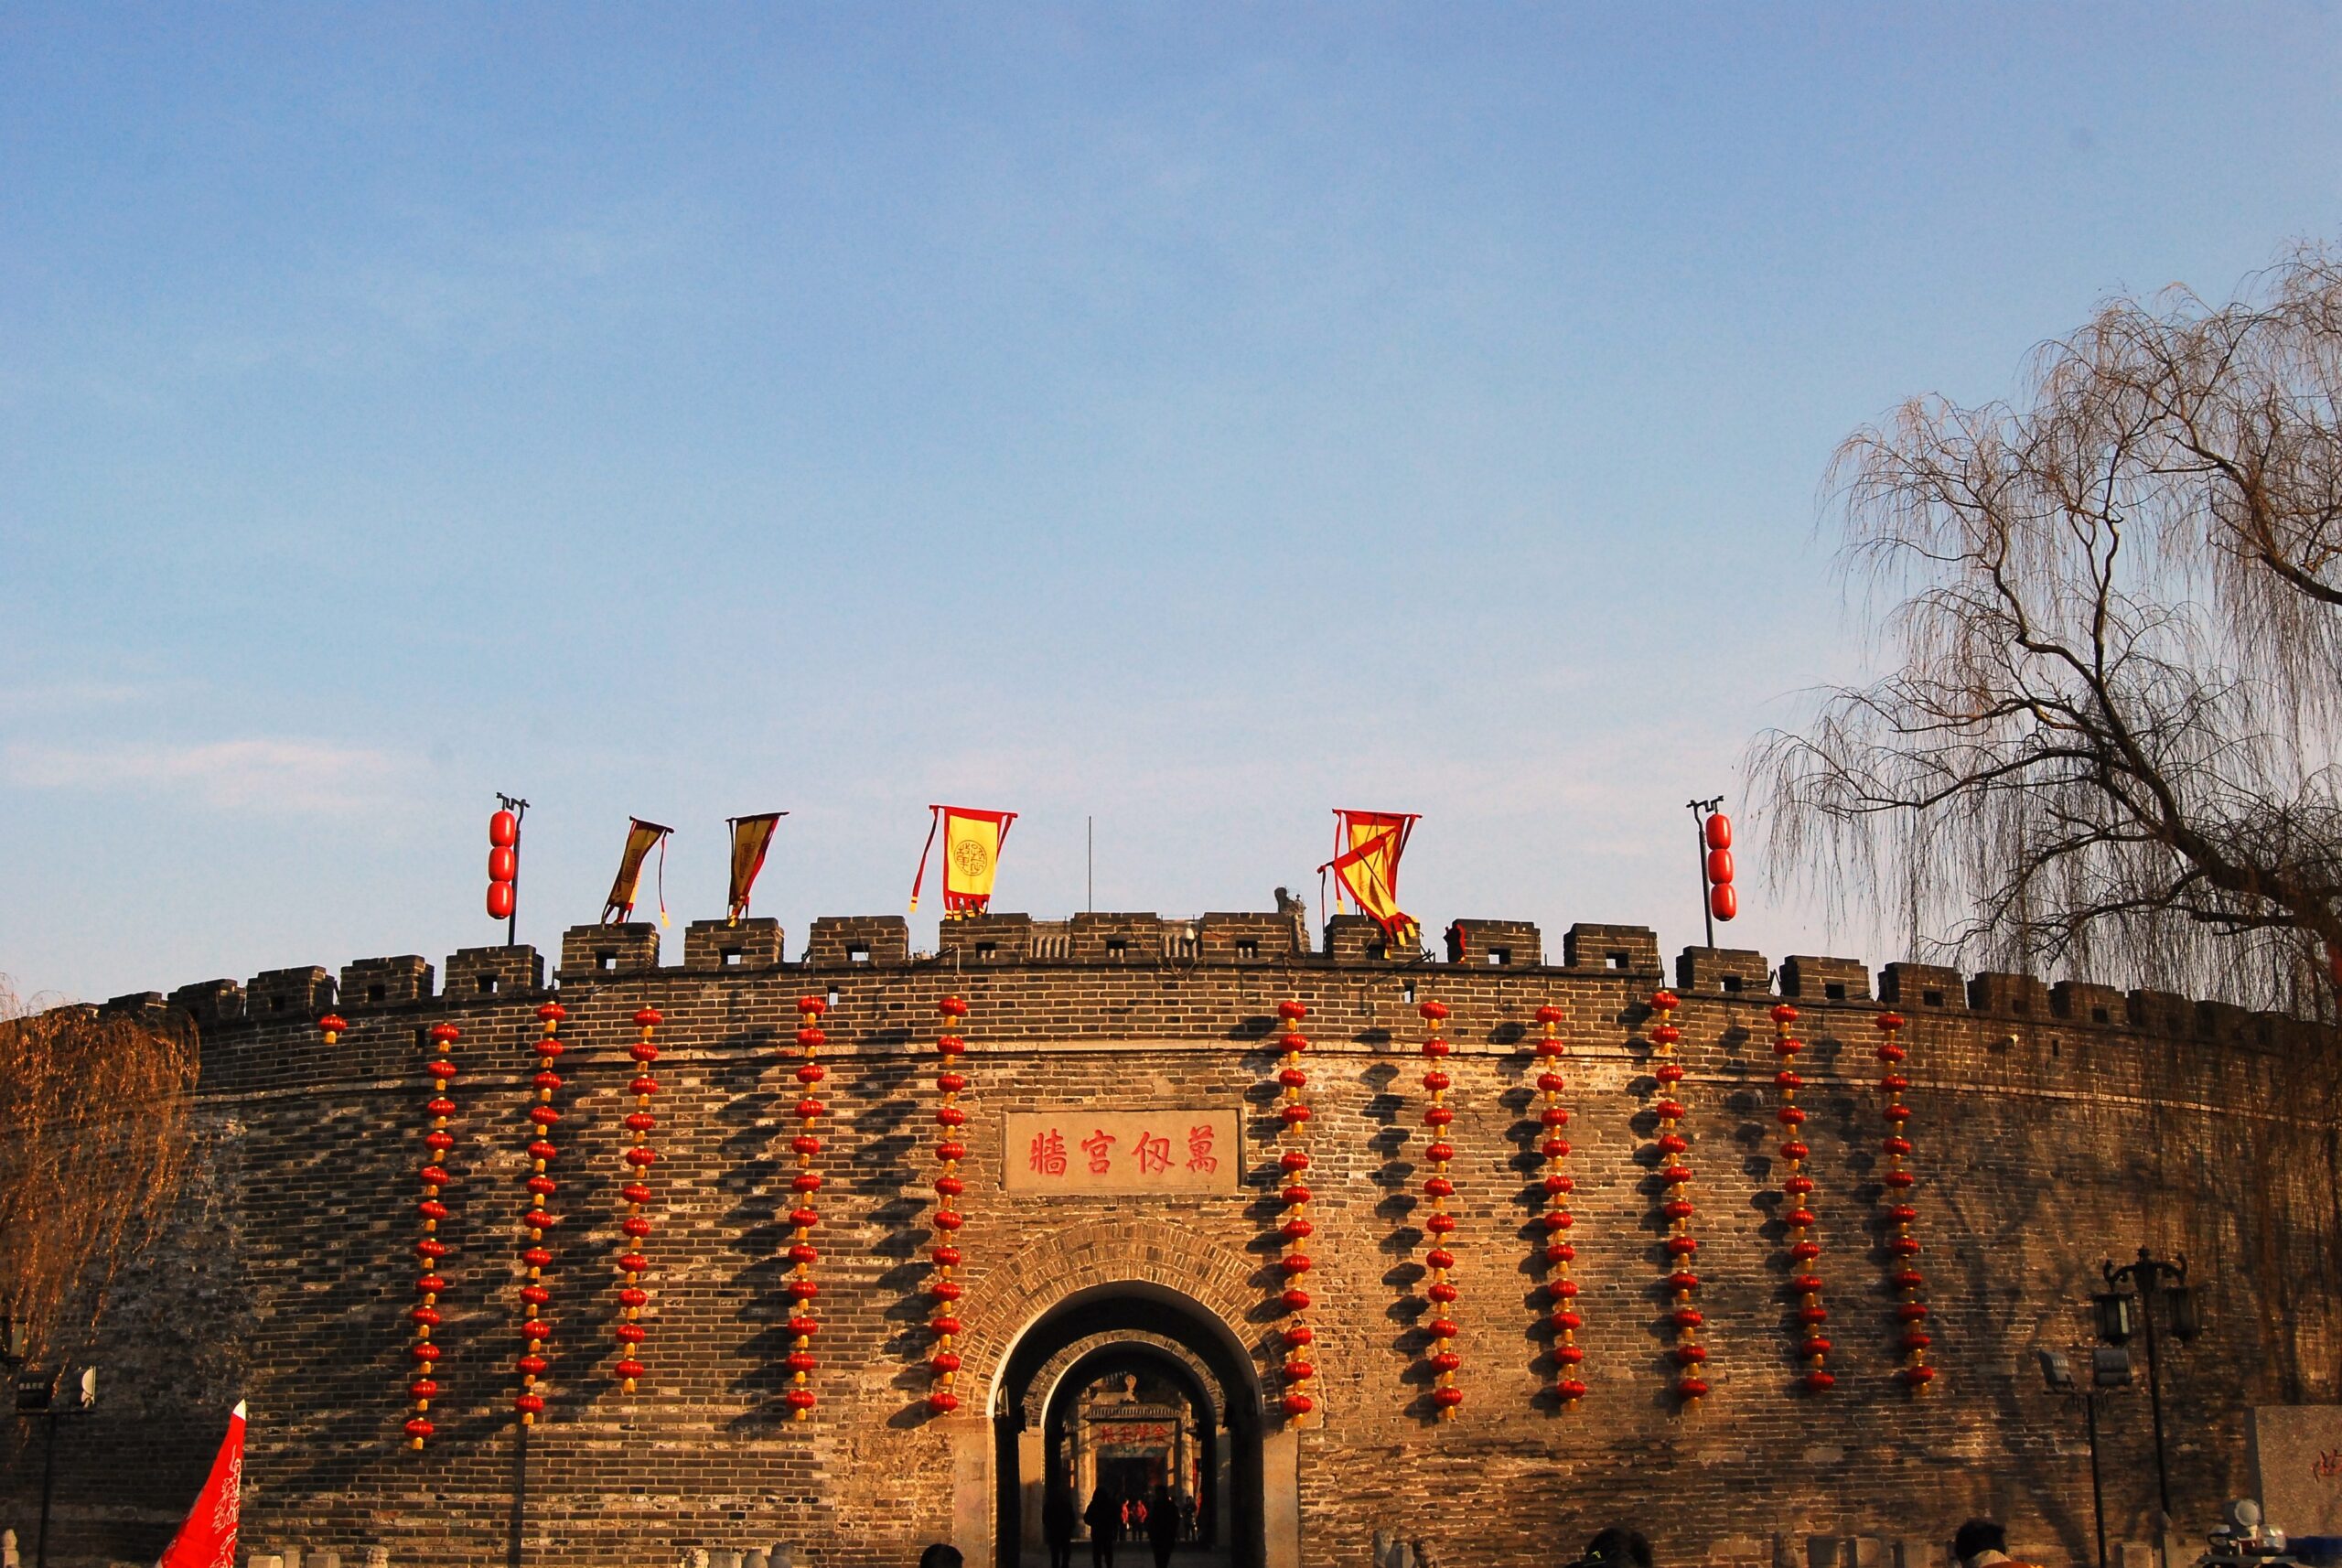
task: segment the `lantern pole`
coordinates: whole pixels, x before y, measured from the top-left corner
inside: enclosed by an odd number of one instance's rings
[[[512,912],[507,917],[507,947],[517,945],[517,919],[521,824],[530,803],[524,800],[499,792],[498,798],[502,808],[514,813],[515,822],[513,849],[514,853],[514,875],[512,880],[514,895]]]
[[[1714,949],[1714,914],[1710,900],[1711,887],[1707,873],[1706,819],[1721,808],[1723,796],[1705,800],[1694,800],[1686,804],[1695,816],[1695,839],[1702,887],[1701,900],[1706,936],[1706,947]]]

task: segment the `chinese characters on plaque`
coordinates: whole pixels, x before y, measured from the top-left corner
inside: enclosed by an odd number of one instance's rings
[[[1198,1194],[1236,1192],[1241,1173],[1240,1121],[1236,1109],[1105,1112],[1070,1109],[1063,1111],[1007,1113],[1004,1156],[1007,1187],[1011,1192],[1090,1194],[1129,1193]]]

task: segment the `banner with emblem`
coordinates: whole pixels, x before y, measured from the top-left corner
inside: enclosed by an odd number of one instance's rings
[[[927,863],[940,831],[944,838],[945,855],[942,866],[945,918],[982,913],[989,905],[1001,846],[1017,813],[930,804],[930,833],[922,853],[908,908],[916,913]]]
[[[1392,941],[1413,944],[1420,940],[1420,927],[1397,903],[1396,883],[1402,855],[1420,814],[1382,812],[1337,809],[1336,856],[1319,868],[1321,878],[1321,908],[1324,904],[1324,878],[1330,872],[1336,884],[1335,905],[1338,911],[1345,896],[1362,912],[1375,919]]]
[[[748,909],[753,885],[765,862],[769,841],[780,817],[790,814],[785,811],[727,819],[733,833],[728,900],[728,919],[736,924]]]
[[[607,896],[601,923],[616,924],[629,920],[636,902],[642,865],[652,846],[660,850],[659,897],[661,922],[665,923],[663,895],[664,841],[671,833],[671,828],[638,818],[631,818],[619,869]]]

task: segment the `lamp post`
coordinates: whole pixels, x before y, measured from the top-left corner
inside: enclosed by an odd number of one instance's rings
[[[2186,1283],[2187,1266],[2184,1255],[2174,1261],[2156,1260],[2143,1245],[2134,1262],[2118,1267],[2108,1261],[2101,1267],[2107,1289],[2093,1295],[2100,1337],[2109,1346],[2123,1346],[2134,1332],[2143,1332],[2147,1354],[2148,1381],[2154,1442],[2162,1530],[2167,1532],[2173,1522],[2159,1378],[2157,1301],[2165,1302],[2170,1316],[2169,1333],[2182,1345],[2191,1342],[2201,1324],[2195,1291]]]
[[[2051,1392],[2062,1393],[2084,1407],[2092,1488],[2098,1568],[2107,1568],[2102,1483],[2098,1444],[2097,1402],[2105,1392],[2132,1384],[2132,1368],[2128,1349],[2100,1347],[2090,1354],[2090,1380],[2084,1385],[2077,1376],[2073,1360],[2081,1353],[2042,1349],[2038,1353],[2045,1384]]]
[[[59,1410],[57,1395],[57,1375],[18,1377],[16,1385],[16,1412],[22,1418],[40,1417],[45,1422],[44,1469],[41,1508],[36,1553],[36,1568],[47,1568],[47,1544],[53,1497],[55,1454]],[[86,1368],[80,1373],[75,1407],[85,1412],[95,1407],[97,1369]],[[12,1343],[10,1354],[17,1353]]]

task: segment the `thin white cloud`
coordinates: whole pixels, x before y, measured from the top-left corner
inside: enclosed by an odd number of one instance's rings
[[[153,700],[164,693],[162,685],[93,680],[71,680],[0,687],[0,716],[80,712],[94,708],[108,708]]]
[[[0,778],[23,788],[144,792],[182,797],[220,811],[265,808],[332,814],[352,811],[378,803],[388,795],[397,763],[385,752],[313,741],[254,738],[178,746],[157,744],[88,746],[17,744],[0,753]]]

